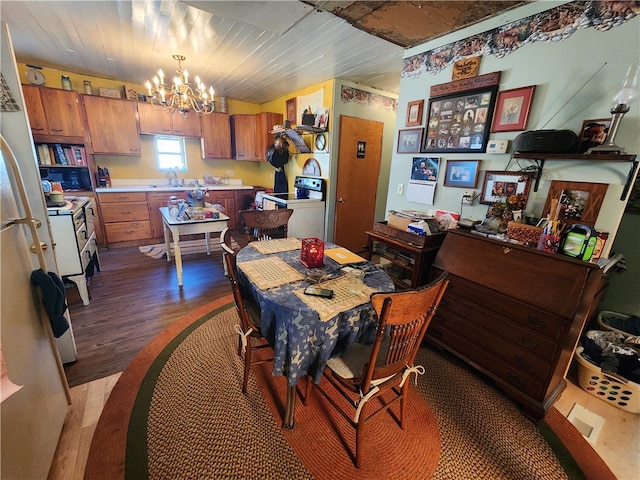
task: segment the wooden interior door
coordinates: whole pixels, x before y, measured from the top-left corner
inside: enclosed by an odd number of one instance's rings
[[[374,220],[377,189],[380,168],[383,132],[383,123],[376,121],[341,115],[340,119],[336,193],[335,222],[334,238],[336,243],[355,252],[363,251],[367,243],[366,231],[372,229]]]

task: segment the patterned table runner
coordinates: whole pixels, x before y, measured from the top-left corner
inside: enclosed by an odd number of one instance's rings
[[[307,305],[318,313],[322,321],[326,321],[337,314],[368,302],[371,294],[376,292],[377,290],[368,286],[362,282],[359,282],[358,292],[352,291],[349,278],[345,275],[323,283],[317,284],[317,287],[327,289],[333,290],[334,294],[331,299],[304,294],[304,289],[300,289],[294,290],[294,294],[300,298]]]
[[[255,241],[250,243],[259,253],[265,255],[294,250],[301,248],[301,240],[293,237],[288,238],[267,240],[265,241]]]
[[[277,287],[304,279],[305,277],[292,267],[278,257],[268,257],[260,259],[243,262],[239,262],[238,266],[244,273],[259,289],[264,290]]]

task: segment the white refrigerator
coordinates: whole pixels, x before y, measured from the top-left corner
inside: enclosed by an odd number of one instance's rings
[[[2,21],[0,62],[2,78],[2,107],[0,111],[0,128],[2,148],[0,167],[0,204],[1,226],[0,249],[0,341],[2,357],[2,400],[0,404],[1,445],[0,478],[15,479],[42,479],[47,477],[70,401],[70,395],[61,359],[47,315],[42,305],[40,289],[31,284],[31,272],[36,269],[57,272],[46,208],[35,157],[34,148],[27,117],[15,59],[7,26]],[[13,384],[18,390],[8,396]],[[40,227],[32,230],[29,226],[40,223]],[[41,251],[41,243],[48,247]]]

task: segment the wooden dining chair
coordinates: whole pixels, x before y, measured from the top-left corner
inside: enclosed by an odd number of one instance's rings
[[[360,467],[360,451],[364,436],[364,426],[378,414],[388,409],[392,405],[400,401],[399,426],[404,429],[406,406],[411,374],[424,374],[424,367],[413,363],[425,333],[434,315],[449,282],[445,273],[432,283],[419,289],[392,293],[376,293],[371,295],[371,301],[379,319],[379,325],[374,343],[370,345],[355,343],[349,347],[343,355],[329,361],[323,376],[333,387],[328,387],[339,393],[348,400],[348,405],[356,409],[352,419],[345,409],[345,401],[337,402],[321,383],[310,390],[319,390],[327,400],[342,413],[356,430],[355,455],[355,467]],[[370,401],[379,397],[379,401]]]
[[[238,279],[236,253],[231,247],[231,236],[228,227],[220,234],[220,242],[226,267],[226,274],[231,284],[235,306],[240,322],[236,330],[239,335],[238,348],[238,356],[244,356],[244,371],[242,392],[246,393],[251,365],[261,364],[273,361],[273,354],[268,358],[264,358],[266,354],[255,355],[258,350],[272,349],[260,331],[261,319],[261,312],[258,303],[253,300],[242,295]]]
[[[275,210],[242,210],[239,212],[241,217],[248,242],[260,240],[279,238],[286,238],[288,235],[288,223],[290,218],[293,213],[293,209],[277,209]]]

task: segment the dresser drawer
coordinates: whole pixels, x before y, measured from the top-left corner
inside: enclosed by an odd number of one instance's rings
[[[120,193],[99,193],[99,199],[101,203],[109,203],[132,202],[146,202],[146,192],[124,192]]]
[[[454,275],[449,275],[450,282],[446,293],[467,299],[472,303],[482,305],[485,309],[495,312],[501,316],[541,334],[553,339],[558,339],[563,335],[567,324],[570,320],[545,311],[528,304],[510,298],[498,292],[491,291],[482,286],[468,281]]]
[[[101,206],[103,220],[105,223],[116,222],[125,222],[145,220],[149,220],[149,216],[148,205],[146,202],[142,203],[108,203]]]
[[[108,242],[118,242],[151,238],[151,232],[150,221],[146,221],[126,222],[122,222],[105,224],[105,228]]]
[[[517,389],[535,399],[540,400],[544,392],[544,384],[510,365],[501,358],[495,356],[482,347],[461,337],[437,324],[432,323],[427,330],[427,339],[431,339],[451,350],[460,357],[465,358],[479,367],[486,373]]]

